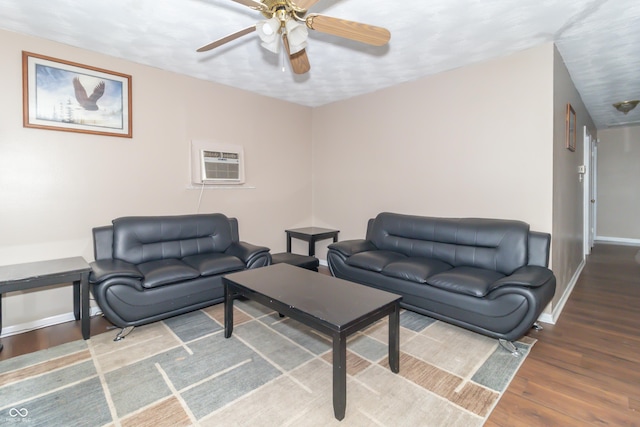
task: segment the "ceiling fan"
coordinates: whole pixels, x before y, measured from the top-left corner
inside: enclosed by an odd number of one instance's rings
[[[281,42],[289,57],[293,71],[297,74],[304,74],[310,70],[310,65],[306,52],[308,29],[310,29],[348,39],[376,46],[385,45],[390,39],[390,32],[384,28],[318,14],[307,14],[309,9],[320,0],[232,0],[262,13],[267,19],[203,46],[197,52],[209,51],[250,33],[257,31],[262,41],[262,46],[275,53],[279,53]]]

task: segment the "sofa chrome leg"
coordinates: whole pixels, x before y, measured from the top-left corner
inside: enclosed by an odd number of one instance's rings
[[[541,325],[537,322],[535,322],[532,326],[532,328],[536,331],[540,331],[544,329],[542,325]]]
[[[121,330],[114,339],[115,342],[119,341],[123,339],[132,332],[135,327],[136,326],[131,326],[129,330],[127,332],[128,327],[122,328]]]
[[[507,341],[503,339],[499,339],[499,343],[501,347],[508,351],[515,357],[519,357],[522,355],[521,354],[515,345],[511,341]]]

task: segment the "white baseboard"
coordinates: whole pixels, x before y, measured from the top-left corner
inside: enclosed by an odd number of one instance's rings
[[[629,246],[640,246],[640,239],[636,239],[624,238],[615,237],[597,236],[594,241],[598,243],[613,244],[617,244]]]
[[[573,290],[576,284],[581,273],[585,266],[585,259],[580,264],[569,282],[568,286],[561,298],[556,305],[553,306],[552,313],[542,313],[538,320],[544,323],[555,324],[561,313]]]
[[[319,264],[323,266],[328,267],[328,262],[326,260],[320,259],[319,260]]]
[[[5,337],[23,333],[55,325],[72,321],[76,321],[73,312],[68,313],[62,314],[46,318],[20,324],[3,327],[1,337]],[[90,317],[98,315],[102,313],[99,307],[90,307]]]
[[[552,313],[543,313],[539,316],[538,321],[545,323],[551,324],[555,324]]]

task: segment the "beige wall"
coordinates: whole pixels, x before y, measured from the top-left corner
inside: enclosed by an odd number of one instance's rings
[[[80,255],[92,261],[91,227],[108,224],[115,217],[129,215],[154,215],[195,213],[200,190],[190,189],[189,148],[191,139],[208,139],[243,145],[246,156],[246,183],[255,189],[205,190],[199,212],[220,212],[239,218],[241,239],[270,247],[275,252],[285,250],[285,228],[311,223],[311,207],[311,109],[59,44],[0,30],[0,94],[0,265],[44,259]],[[21,54],[23,50],[112,70],[132,75],[133,103],[133,139],[22,128]],[[50,290],[8,295],[2,301],[4,333],[13,326],[72,312],[71,286],[64,286]],[[278,117],[287,117],[287,132],[276,132],[274,120]]]
[[[597,191],[597,221],[596,228],[598,240],[638,244],[640,243],[640,194],[638,187],[640,180],[640,126],[608,129],[599,132],[597,171],[598,180]]]
[[[552,90],[553,44],[548,44],[506,57],[458,69],[316,109],[313,113],[313,211],[316,224],[339,228],[341,240],[364,237],[367,219],[382,211],[434,216],[511,218],[528,222],[534,230],[552,232]]]
[[[585,125],[595,139],[597,135],[595,127],[573,83],[561,56],[554,48],[554,66],[553,70],[554,82],[553,113],[554,132],[553,137],[553,223],[552,260],[553,270],[557,278],[557,289],[553,302],[557,304],[576,279],[575,275],[584,259],[583,238],[584,223],[583,218],[583,183],[579,180],[578,166],[584,164],[584,155],[583,138]],[[572,152],[565,148],[565,127],[567,102],[571,104],[576,113],[577,125],[577,136],[576,151]]]
[[[189,188],[189,140],[208,139],[244,145],[247,161],[247,185],[255,189],[205,190],[200,212],[222,212],[239,218],[241,239],[271,247],[273,252],[285,250],[284,228],[311,225],[340,228],[340,240],[364,237],[367,219],[382,211],[438,216],[511,218],[527,221],[534,230],[554,233],[554,255],[556,250],[556,219],[565,224],[570,213],[558,213],[553,204],[558,201],[555,178],[574,161],[557,163],[558,116],[557,53],[550,43],[520,53],[411,82],[363,96],[312,109],[38,39],[0,31],[0,56],[4,60],[0,75],[0,190],[3,200],[0,210],[0,264],[76,255],[92,260],[91,229],[118,216],[192,213],[196,208],[199,192]],[[133,139],[97,136],[23,128],[21,114],[21,50],[31,51],[133,75]],[[71,288],[67,286],[49,291],[10,295],[2,301],[6,326],[22,324],[71,312]],[[275,132],[273,117],[287,117],[288,132]],[[325,259],[327,241],[318,244],[318,257]],[[562,281],[573,264],[560,264]],[[304,251],[304,243],[294,241],[294,251]]]
[[[582,248],[583,218],[582,184],[578,180],[577,166],[583,164],[582,129],[587,125],[595,138],[595,129],[557,49],[550,43],[514,55],[458,69],[338,103],[315,109],[313,113],[313,211],[315,224],[339,228],[341,240],[364,237],[367,219],[384,210],[431,216],[512,218],[528,222],[533,230],[552,233],[552,256],[550,264],[558,279],[556,295],[546,314],[553,315],[559,301],[566,298],[583,258]],[[564,148],[566,102],[574,105],[578,120],[578,148],[573,154]]]

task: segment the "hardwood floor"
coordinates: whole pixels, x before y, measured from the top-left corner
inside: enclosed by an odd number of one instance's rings
[[[556,325],[544,325],[544,331],[531,333],[538,341],[488,420],[485,426],[640,426],[640,334],[637,329],[640,324],[640,248],[599,244],[594,249]],[[81,338],[79,322],[71,322],[1,339],[5,347],[0,354],[0,360],[50,347]],[[103,332],[111,325],[100,317],[91,319],[92,334]]]
[[[539,333],[531,332],[538,340],[533,349],[488,420],[487,426],[640,426],[640,334],[637,329],[640,324],[640,247],[596,245],[556,325],[542,325],[546,328]]]
[[[0,361],[21,355],[52,347],[69,342],[82,339],[80,321],[72,321],[20,334],[2,338],[0,342],[4,345],[4,349],[0,353]],[[90,319],[91,330],[91,334],[95,335],[106,331],[114,326],[103,317],[99,316]],[[115,338],[116,330],[115,328],[113,331]]]

